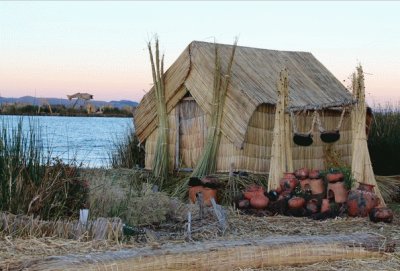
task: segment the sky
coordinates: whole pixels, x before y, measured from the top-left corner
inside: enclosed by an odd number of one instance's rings
[[[153,40],[155,34],[159,36],[161,49],[165,56],[165,67],[171,65],[190,42],[195,40],[233,44],[235,36],[239,38],[238,45],[268,49],[310,52],[334,74],[345,86],[349,86],[349,77],[359,62],[365,70],[367,99],[379,102],[383,100],[400,101],[400,2],[364,1],[347,2],[341,1],[325,2],[226,1],[159,1],[122,1],[118,2],[98,1],[43,1],[23,2],[0,1],[0,96],[5,97],[16,97],[25,96],[65,98],[68,93],[85,92],[93,94],[96,100],[117,100],[126,99],[139,101],[152,85],[151,71],[146,42]]]

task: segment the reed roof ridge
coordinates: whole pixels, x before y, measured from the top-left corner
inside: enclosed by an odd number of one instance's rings
[[[257,47],[245,46],[241,45],[237,45],[237,48],[248,49],[258,50],[276,52],[294,53],[298,53],[311,54],[312,56],[312,53],[308,51],[294,50],[286,50],[270,49]],[[222,43],[214,42],[210,42],[195,40],[194,40],[189,44],[190,46],[193,44],[202,44],[213,45],[215,44],[221,46],[226,46],[233,47],[233,45],[231,44]]]

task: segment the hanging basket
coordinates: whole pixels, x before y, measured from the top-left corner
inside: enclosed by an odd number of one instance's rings
[[[341,128],[345,113],[346,109],[344,108],[343,107],[339,122],[336,128],[337,129],[327,131],[323,128],[320,117],[318,113],[316,113],[316,121],[318,125],[318,128],[320,132],[320,139],[325,143],[333,143],[339,140],[340,138],[340,128]]]
[[[296,145],[303,146],[310,146],[313,142],[313,135],[310,133],[302,134],[304,133],[295,133],[293,137],[293,140]]]
[[[340,138],[340,134],[339,130],[335,130],[333,131],[324,131],[320,133],[320,138],[323,142],[328,143],[333,143],[339,140]]]
[[[296,145],[303,146],[310,146],[313,142],[313,135],[312,133],[314,125],[316,121],[316,115],[314,112],[313,117],[313,118],[310,130],[306,133],[301,133],[297,131],[297,127],[295,117],[293,112],[290,112],[292,122],[294,133],[293,140]]]

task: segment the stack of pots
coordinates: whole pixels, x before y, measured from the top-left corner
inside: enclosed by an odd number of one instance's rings
[[[328,173],[325,177],[328,183],[328,189],[327,187],[329,197],[333,197],[335,202],[338,203],[345,203],[347,200],[348,195],[348,191],[346,188],[344,181],[344,175],[342,172],[338,171],[339,172],[334,172]]]
[[[300,183],[302,191],[305,193],[309,193],[315,196],[322,195],[325,191],[324,183],[322,179],[321,177],[320,179],[320,171],[315,169],[309,171],[305,168],[301,168],[303,169],[297,169],[295,173],[296,177],[300,179]]]
[[[243,191],[244,198],[245,199],[239,202],[239,207],[245,208],[249,206],[256,209],[263,209],[267,207],[269,202],[269,199],[264,195],[265,191],[263,187],[255,184],[248,187],[247,187],[245,191]]]
[[[375,185],[371,185],[363,183],[359,183],[358,189],[350,191],[347,201],[348,211],[348,215],[353,217],[358,216],[364,217],[368,216],[373,208],[377,207],[379,203],[379,199],[373,191]]]
[[[294,173],[284,173],[283,177],[280,181],[279,183],[280,185],[277,190],[282,194],[288,195],[289,194],[293,192],[298,184],[299,183]]]

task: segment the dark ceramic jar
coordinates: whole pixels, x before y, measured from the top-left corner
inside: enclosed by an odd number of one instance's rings
[[[393,211],[390,209],[386,207],[374,207],[376,208],[372,208],[372,209],[369,216],[371,221],[376,222],[380,222],[391,223],[393,219]]]
[[[378,197],[374,194],[374,193],[361,190],[353,190],[349,192],[348,200],[347,198],[348,215],[353,217],[358,216],[364,217],[368,216],[371,210],[378,205],[379,201]]]

